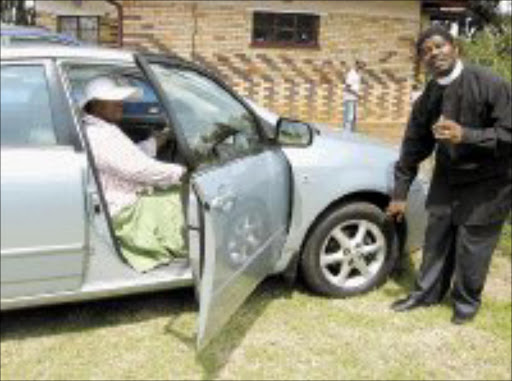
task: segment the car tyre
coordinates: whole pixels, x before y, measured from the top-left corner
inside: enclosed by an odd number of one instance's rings
[[[327,213],[314,227],[306,242],[301,259],[301,268],[303,277],[309,287],[315,292],[325,295],[337,297],[345,297],[365,293],[383,284],[393,269],[399,253],[396,236],[392,225],[382,210],[373,204],[365,202],[355,202],[340,206]]]

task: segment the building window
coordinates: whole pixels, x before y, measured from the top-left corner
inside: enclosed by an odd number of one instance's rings
[[[310,14],[298,13],[283,13],[255,12],[253,16],[253,25],[252,46],[277,47],[318,47],[319,23],[319,16]]]
[[[58,16],[58,28],[59,32],[72,36],[82,41],[95,44],[99,42],[99,16]]]

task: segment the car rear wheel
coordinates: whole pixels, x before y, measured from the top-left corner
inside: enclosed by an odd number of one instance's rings
[[[373,204],[362,202],[356,202],[343,205],[331,211],[317,224],[306,242],[301,260],[301,268],[305,280],[312,290],[318,293],[331,296],[344,297],[364,293],[383,284],[390,273],[398,256],[398,251],[396,247],[392,228],[383,211]]]

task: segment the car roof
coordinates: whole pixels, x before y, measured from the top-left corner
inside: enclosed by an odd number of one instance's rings
[[[44,32],[49,32],[47,29],[40,27],[23,26],[10,24],[3,24],[2,22],[0,29],[0,33],[4,34],[5,33],[11,34],[16,33],[20,33],[24,32],[26,33],[31,32],[35,32],[39,33]]]
[[[2,23],[4,22],[0,23],[0,28],[2,31],[7,30],[15,30],[34,29],[46,29],[46,28],[38,26],[21,25],[8,23]]]
[[[13,60],[36,59],[46,58],[53,59],[60,59],[73,58],[86,59],[109,60],[134,62],[134,52],[126,50],[95,47],[72,46],[74,47],[64,46],[59,46],[55,45],[50,48],[44,45],[39,46],[33,45],[34,46],[12,47],[2,47],[0,55],[1,60]]]
[[[185,67],[193,68],[202,72],[209,72],[212,77],[216,75],[208,69],[183,57],[173,54],[165,54],[138,52],[132,50],[117,48],[109,48],[93,46],[77,46],[55,45],[50,48],[46,45],[31,45],[29,46],[9,46],[3,47],[0,51],[0,58],[2,62],[10,60],[58,59],[78,59],[90,61],[122,61],[129,64],[135,62],[135,54],[140,53],[150,57],[164,58],[168,59]]]
[[[71,43],[80,44],[80,42],[72,36],[61,33],[57,33],[42,27],[32,26],[24,26],[8,24],[1,24],[0,34],[4,36],[21,37],[50,37],[55,38],[62,41]]]

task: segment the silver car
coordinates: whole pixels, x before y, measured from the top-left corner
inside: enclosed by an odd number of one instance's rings
[[[238,95],[211,73],[179,58],[103,49],[57,47],[51,48],[6,48],[1,50],[1,306],[3,310],[183,287],[195,287],[200,306],[197,346],[203,348],[262,280],[270,274],[283,274],[292,278],[300,271],[308,286],[315,292],[336,297],[343,297],[366,292],[382,284],[391,272],[400,252],[413,250],[421,246],[425,224],[424,200],[426,186],[420,181],[413,183],[404,229],[399,229],[387,219],[384,212],[392,186],[392,169],[398,151],[352,134],[341,134],[302,122],[277,117]],[[141,88],[145,94],[141,101],[128,107],[121,127],[135,142],[148,130],[172,126],[173,140],[159,155],[160,159],[185,164],[191,173],[181,187],[186,220],[184,231],[188,240],[188,257],[145,273],[137,273],[122,260],[89,146],[81,125],[78,104],[84,82],[98,74],[106,74]]]

